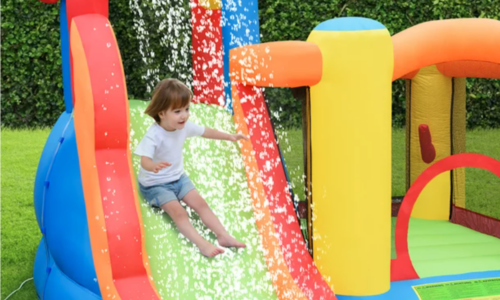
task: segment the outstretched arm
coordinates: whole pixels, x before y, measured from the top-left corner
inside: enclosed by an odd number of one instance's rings
[[[159,162],[155,163],[151,158],[145,156],[141,156],[141,166],[146,170],[151,172],[158,173],[160,170],[169,166],[171,166],[171,163],[165,162]]]
[[[230,134],[218,131],[218,130],[213,129],[206,127],[202,137],[210,139],[222,140],[233,141],[237,141],[242,139],[246,140],[250,139],[248,137],[242,134]]]

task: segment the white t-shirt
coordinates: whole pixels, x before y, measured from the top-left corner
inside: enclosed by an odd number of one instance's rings
[[[173,164],[156,173],[148,171],[141,167],[140,168],[138,180],[144,186],[151,186],[170,182],[178,180],[184,172],[183,165],[183,146],[186,138],[197,136],[201,136],[205,132],[205,127],[187,121],[185,126],[182,130],[167,131],[155,122],[148,130],[146,134],[136,148],[134,154],[151,158],[155,162],[159,162],[163,161]]]

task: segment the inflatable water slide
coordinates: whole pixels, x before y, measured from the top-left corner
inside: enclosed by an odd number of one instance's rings
[[[67,0],[60,3],[63,73],[66,108],[52,130],[41,157],[35,184],[35,207],[37,219],[43,235],[35,261],[35,284],[40,299],[281,299],[334,298],[333,293],[314,265],[304,241],[290,197],[290,193],[270,119],[263,102],[242,104],[248,112],[258,111],[249,133],[253,141],[235,145],[226,142],[191,139],[185,148],[185,168],[199,190],[231,233],[247,243],[249,248],[235,252],[229,249],[218,259],[206,259],[185,239],[181,237],[169,217],[147,206],[140,198],[136,184],[137,162],[130,153],[152,122],[143,113],[147,102],[128,99],[120,52],[109,20],[107,1],[85,1]],[[224,71],[221,60],[229,61],[228,53],[222,57],[222,47],[230,48],[240,46],[229,38],[239,37],[241,43],[258,42],[257,1],[248,1],[245,9],[224,11],[230,21],[224,26],[193,35],[194,82],[202,82],[194,90],[196,103],[192,107],[192,120],[202,125],[230,132],[240,130],[236,122],[244,122],[239,114],[234,116],[224,94]],[[210,23],[221,24],[221,6],[206,6],[193,2],[193,28]],[[194,224],[208,240],[216,240],[194,215]],[[207,44],[215,49],[215,56],[199,47]],[[249,20],[247,27],[237,28],[238,22],[245,18]]]
[[[465,153],[464,77],[500,78],[500,40],[488,34],[500,32],[500,21],[468,19],[423,23],[391,37],[383,24],[365,18],[339,18],[320,23],[305,42],[291,41],[260,44],[257,1],[191,1],[194,99],[191,119],[199,124],[229,132],[247,133],[251,140],[234,143],[193,138],[184,147],[185,170],[230,233],[247,244],[247,249],[229,249],[212,260],[205,257],[177,231],[170,218],[160,210],[148,206],[139,196],[136,179],[138,159],[130,154],[153,121],[142,114],[148,102],[128,99],[121,56],[108,15],[108,0],[64,0],[60,2],[61,41],[65,109],[46,142],[37,172],[34,193],[35,214],[43,236],[35,258],[34,279],[39,299],[362,299],[457,300],[465,297],[483,299],[500,294],[500,221],[470,211],[464,195],[464,167],[484,168],[500,177],[500,162],[485,155]],[[283,160],[261,87],[305,87],[306,177],[308,194],[309,240],[306,245],[295,210]],[[408,190],[397,216],[391,218],[391,83],[397,79],[406,79],[409,104],[407,131],[407,174]],[[195,228],[207,239],[216,242],[216,238],[187,207]]]

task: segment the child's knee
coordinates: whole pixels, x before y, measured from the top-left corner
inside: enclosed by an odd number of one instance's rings
[[[196,212],[203,211],[201,210],[209,209],[209,207],[207,203],[204,199],[200,197],[199,201],[196,201],[196,203],[194,203],[193,208]]]
[[[188,219],[188,216],[186,211],[182,206],[178,205],[170,207],[166,207],[166,205],[165,205],[161,207],[163,208],[163,210],[175,221],[184,219]]]

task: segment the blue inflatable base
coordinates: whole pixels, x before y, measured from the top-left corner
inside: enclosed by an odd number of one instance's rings
[[[47,256],[44,239],[42,238],[39,245],[36,256],[34,266],[34,282],[36,291],[39,299],[71,299],[75,300],[96,299],[102,299],[101,297],[93,292],[77,283],[64,274],[54,262],[53,258],[49,255]],[[47,264],[47,258],[49,261]]]

